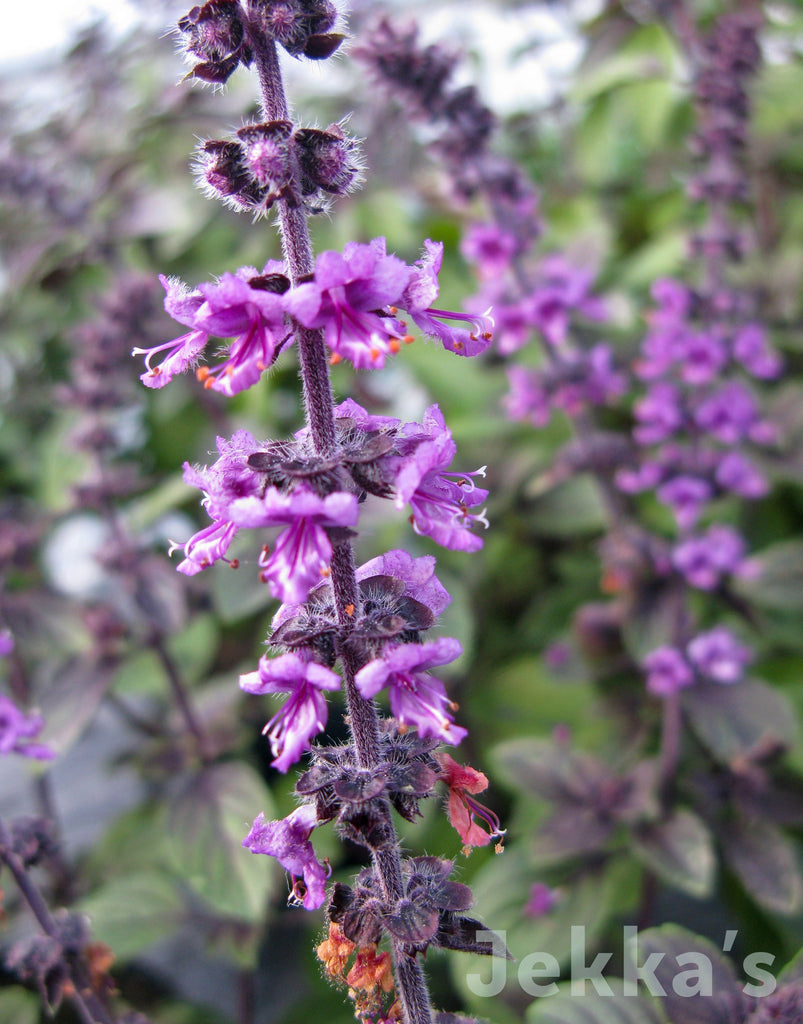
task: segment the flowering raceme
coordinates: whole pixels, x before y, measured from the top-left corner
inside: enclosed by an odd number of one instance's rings
[[[425,255],[413,267],[387,252],[384,237],[368,243],[348,243],[342,253],[327,251],[318,256],[310,279],[291,286],[286,265],[270,260],[261,272],[249,267],[221,275],[220,280],[190,289],[178,279],[162,277],[166,311],[190,331],[170,341],[147,350],[135,348],[133,354],[146,355],[146,371],[140,378],[147,387],[158,388],[199,363],[212,337],[229,339],[227,357],[213,367],[201,364],[195,373],[204,386],[231,396],[254,385],[293,339],[293,321],[311,329],[322,329],[334,363],[345,358],[359,369],[380,369],[388,355],[397,353],[402,345],[414,340],[396,314],[405,309],[424,334],[439,339],[447,350],[462,356],[476,356],[490,345],[493,322],[488,315],[473,316],[432,308],[438,293],[437,276],[442,262],[443,244],[425,241]]]
[[[184,466],[184,480],[201,491],[210,523],[186,541],[178,571],[193,576],[222,560],[237,568],[228,551],[240,531],[280,530],[271,544],[259,544],[259,577],[281,603],[257,669],[239,677],[242,690],[254,696],[285,696],[265,726],[275,768],[285,773],[309,750],[312,764],[295,785],[301,806],[280,822],[257,817],[243,846],[276,858],[292,876],[292,899],[311,911],[324,904],[327,870],[316,858],[309,836],[323,822],[334,821],[339,835],[371,852],[372,864],[361,871],[354,889],[336,883],[327,904],[331,927],[356,947],[356,962],[347,976],[359,991],[354,1007],[359,1020],[398,1019],[402,1007],[408,1024],[431,1024],[433,1017],[419,958],[430,944],[491,952],[476,936],[481,923],[459,915],[472,904],[468,887],[448,881],[452,861],[403,857],[390,809],[413,821],[440,779],[433,752],[440,742],[458,744],[465,736],[443,682],[427,670],[453,662],[463,650],[455,638],[424,639],[450,598],[434,573],[434,559],[391,550],[356,569],[351,545],[361,505],[369,496],[391,501],[398,511],[408,507],[414,531],[454,550],[471,552],[483,546],[476,527],[488,525],[483,506],[487,493],[473,482],[485,469],[463,474],[452,469],[457,447],[437,405],[428,407],[420,424],[371,413],[350,399],[334,407],[327,366],[347,359],[358,370],[376,369],[413,339],[402,314],[455,355],[475,356],[489,347],[492,335],[490,315],[464,315],[436,307],[444,246],[429,240],[413,266],[387,251],[384,237],[313,255],[306,218],[354,187],[362,172],[358,143],[346,135],[344,120],[323,130],[298,127],[290,119],[275,45],[296,56],[325,59],[338,48],[337,11],[327,0],[247,0],[211,0],[178,22],[195,79],[224,83],[239,65],[255,68],[262,89],[262,121],[244,125],[229,139],[202,141],[197,162],[198,181],[207,194],[257,216],[276,208],[286,262],[269,261],[261,271],[246,267],[194,288],[164,277],[166,311],[186,329],[177,339],[135,353],[145,356],[144,385],[157,389],[192,367],[203,386],[231,397],[256,384],[292,342],[298,350],[307,422],[291,439],[259,443],[245,430],[217,442],[218,457],[210,466]],[[326,693],[340,690],[346,699],[350,739],[340,746],[318,744],[328,720]],[[383,934],[388,934],[396,968],[397,1003],[391,1003],[387,958],[370,959]],[[393,718],[379,719],[373,699],[386,689]],[[219,358],[209,357],[212,338],[225,342]]]

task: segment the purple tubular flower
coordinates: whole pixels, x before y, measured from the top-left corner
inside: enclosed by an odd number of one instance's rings
[[[535,882],[531,887],[528,900],[523,909],[523,913],[528,917],[535,919],[542,917],[550,913],[558,903],[560,898],[559,892],[542,882]]]
[[[0,693],[0,755],[14,753],[40,760],[50,760],[56,756],[55,751],[43,744],[31,742],[41,731],[44,725],[44,719],[38,714],[27,714],[20,710],[9,697]]]
[[[506,368],[510,390],[503,400],[507,413],[513,419],[531,423],[537,427],[545,426],[549,421],[552,411],[549,398],[543,380],[537,371],[519,366],[510,366]]]
[[[271,486],[261,497],[251,496],[232,502],[229,511],[231,519],[238,527],[259,527],[286,526],[272,552],[264,548],[260,561],[263,580],[268,583],[272,595],[289,604],[298,604],[305,600],[313,586],[327,575],[333,549],[325,527],[350,527],[356,524],[359,512],[357,496],[338,491],[322,498],[302,484],[290,493],[284,493]]]
[[[757,499],[766,495],[769,490],[769,484],[765,478],[747,457],[736,451],[732,451],[724,454],[716,469],[715,478],[718,485],[724,489],[745,498],[752,499]]]
[[[492,339],[493,321],[487,312],[480,317],[432,308],[432,304],[439,294],[438,278],[443,256],[443,245],[427,239],[424,244],[424,255],[417,261],[403,295],[396,304],[407,311],[419,328],[427,335],[439,339],[446,349],[458,355],[470,357],[480,354],[488,348]],[[449,322],[463,323],[471,326],[450,326]]]
[[[495,224],[486,224],[478,223],[471,226],[465,234],[461,242],[460,249],[465,260],[475,266],[479,276],[485,278],[494,278],[508,269],[519,248],[519,243],[514,235]]]
[[[467,730],[456,725],[450,712],[457,709],[448,699],[442,682],[426,673],[429,668],[451,662],[462,654],[462,646],[451,637],[425,643],[387,646],[380,657],[370,662],[355,675],[355,684],[364,698],[370,699],[388,685],[391,711],[402,726],[415,726],[422,737],[437,737],[450,744],[457,745],[467,734]]]
[[[694,526],[705,503],[712,498],[712,488],[708,482],[700,478],[682,475],[673,478],[662,485],[657,492],[658,499],[673,510],[679,527],[685,531]]]
[[[240,676],[239,686],[249,694],[286,693],[290,695],[280,711],[268,722],[263,731],[269,738],[274,759],[272,766],[285,773],[309,748],[311,739],[324,729],[328,715],[323,690],[336,690],[340,688],[340,678],[335,672],[316,662],[293,653],[289,653],[273,658],[263,656],[256,671]]]
[[[198,325],[210,335],[223,338],[232,338],[227,358],[211,373],[207,367],[200,368],[197,375],[206,387],[231,396],[256,384],[264,371],[272,365],[280,348],[292,334],[285,323],[284,299],[281,293],[253,286],[253,282],[263,281],[268,271],[261,275],[251,268],[243,268],[235,274],[225,273],[216,284],[203,284],[198,287],[206,302],[198,311]],[[276,268],[283,269],[279,263]]]
[[[185,543],[183,549],[185,557],[176,568],[180,572],[188,576],[194,576],[217,561],[225,559],[226,553],[237,532],[237,526],[231,522],[217,521],[195,534]]]
[[[331,251],[322,252],[316,259],[313,280],[299,284],[287,296],[287,310],[307,328],[324,328],[326,344],[332,349],[334,362],[347,357],[357,368],[381,368],[387,355],[398,351],[406,338],[403,328],[390,311],[383,314],[383,310],[398,303],[410,277],[411,270],[402,260],[386,253],[384,238],[378,238],[367,244],[349,243],[341,254]]]
[[[593,280],[593,272],[573,266],[561,256],[553,255],[544,259],[539,269],[540,282],[526,302],[526,314],[529,323],[539,331],[550,345],[558,348],[566,341],[572,314],[576,312],[590,319],[597,320],[605,319],[606,313],[604,305],[601,300],[591,295],[590,290]]]
[[[484,476],[485,468],[466,474],[446,472],[456,452],[456,447],[437,405],[433,405],[424,413],[423,428],[427,439],[417,445],[410,456],[391,458],[395,472],[396,495],[395,504],[400,511],[409,501],[412,509],[411,521],[417,533],[431,537],[440,544],[453,550],[474,551],[482,547],[482,540],[470,530],[476,522],[488,527],[484,511],[472,514],[469,510],[485,502],[488,492],[475,486],[472,479],[476,475]]]
[[[283,290],[289,287],[282,264],[270,260],[260,275],[254,268],[242,268],[235,274],[226,273],[214,284],[204,283],[192,292],[179,279],[160,277],[166,291],[165,310],[177,321],[191,328],[190,332],[162,345],[149,349],[134,349],[132,354],[145,354],[148,370],[140,378],[148,387],[161,388],[177,374],[186,371],[197,363],[211,336],[234,339],[229,346],[228,355],[214,372],[204,366],[197,370],[198,379],[207,387],[230,396],[252,386],[273,362],[277,354],[292,335],[285,321]],[[168,352],[159,364],[152,366],[151,361],[160,352]]]
[[[672,562],[675,567],[686,579],[690,585],[703,590],[714,590],[724,575],[740,573],[744,569],[745,543],[740,534],[731,527],[716,523],[708,529],[705,534],[692,536],[678,544],[672,552]]]
[[[745,667],[752,661],[752,653],[750,649],[739,642],[729,630],[723,627],[717,627],[709,631],[698,635],[687,646],[688,657],[700,674],[719,683],[728,684],[738,682],[743,676]]]
[[[325,884],[328,873],[326,868],[316,859],[310,836],[317,823],[316,811],[313,805],[303,805],[283,819],[269,822],[265,820],[264,814],[260,813],[242,844],[253,853],[264,854],[275,857],[279,862],[293,877],[292,898],[309,910],[315,910],[323,904],[325,897]],[[299,880],[303,878],[303,885]]]
[[[210,467],[196,468],[185,462],[184,481],[204,491],[203,505],[214,522],[195,534],[184,545],[185,558],[176,568],[185,575],[194,575],[225,557],[228,548],[236,535],[238,527],[229,517],[229,508],[232,502],[256,494],[260,487],[260,481],[247,465],[248,455],[257,448],[257,442],[247,430],[240,430],[235,433],[229,442],[218,436],[217,443],[219,458]]]
[[[649,653],[643,660],[643,667],[647,675],[647,690],[655,696],[669,696],[690,685],[694,682],[694,673],[680,650],[674,647],[664,646]]]
[[[209,333],[198,326],[197,315],[203,303],[203,296],[197,291],[192,291],[178,279],[160,275],[160,280],[166,292],[164,306],[170,317],[192,329],[187,333],[161,345],[148,349],[134,348],[131,355],[145,355],[146,372],[139,377],[146,386],[156,389],[163,387],[176,375],[185,372],[196,364],[209,339]],[[153,358],[164,351],[168,354],[156,365],[152,365]]]
[[[681,377],[687,384],[700,385],[713,381],[727,361],[727,353],[723,340],[712,331],[706,332],[688,332],[679,347],[678,357],[681,362]]]
[[[645,396],[635,404],[634,413],[639,425],[632,431],[638,444],[647,445],[659,443],[669,438],[682,426],[684,419],[681,396],[674,385],[664,382],[659,382],[650,386]]]
[[[758,408],[755,398],[745,385],[737,381],[730,381],[703,401],[695,413],[695,420],[698,426],[723,444],[734,445],[750,436],[758,423]]]
[[[435,560],[434,556],[423,556],[415,558],[403,550],[393,550],[371,560],[357,569],[356,578],[360,581],[379,575],[388,575],[405,582],[405,595],[427,606],[436,617],[451,603],[451,597],[434,574]]]
[[[783,364],[781,358],[771,348],[767,340],[764,328],[757,324],[751,323],[743,326],[733,339],[733,355],[735,360],[743,366],[745,370],[753,376],[762,379],[772,379],[777,377],[781,372]]]

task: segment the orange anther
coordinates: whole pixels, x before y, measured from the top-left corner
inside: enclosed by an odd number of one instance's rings
[[[389,347],[391,352],[395,354],[398,353],[401,347],[401,343],[396,339],[392,339],[389,343]]]
[[[337,353],[332,353],[329,359],[329,365],[334,366],[342,361],[342,357]]]
[[[409,345],[415,341],[415,337],[411,335],[407,334],[403,338],[404,343]]]
[[[195,374],[198,381],[203,382],[209,377],[210,371],[208,366],[201,366],[196,369]]]
[[[344,609],[348,617],[352,617],[354,614],[355,608],[354,604],[348,604]]]

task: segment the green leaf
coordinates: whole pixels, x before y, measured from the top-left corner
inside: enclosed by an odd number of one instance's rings
[[[173,864],[188,885],[222,915],[253,922],[262,917],[265,901],[276,877],[275,863],[271,858],[256,856],[242,846],[242,841],[258,812],[264,812],[269,819],[273,816],[271,796],[260,777],[246,764],[230,762],[206,767],[186,781],[183,789],[172,803],[169,813],[172,831],[171,850]]]
[[[577,745],[585,748],[597,746],[606,734],[607,722],[603,716],[594,713],[598,704],[598,696],[592,684],[586,680],[558,678],[545,667],[540,657],[528,655],[503,665],[490,675],[486,692],[472,696],[472,704],[481,709],[484,735],[491,740],[521,734],[529,736],[550,734],[555,727],[568,727]]]
[[[715,867],[715,855],[712,837],[704,823],[691,811],[680,809],[663,821],[634,831],[632,835],[632,848],[634,853],[652,870],[671,885],[698,898],[710,895],[713,886]]]
[[[714,944],[674,924],[637,933],[636,944],[630,943],[629,950],[630,960],[643,965],[652,954],[664,954],[652,973],[666,994],[660,998],[668,1020],[675,1024],[721,1024],[725,1021],[742,1020],[746,1014],[739,1013],[741,1008],[747,1009],[748,1001],[730,963]],[[698,977],[701,982],[706,973],[710,982],[710,990],[696,994],[688,988],[695,982],[691,974],[683,978],[685,972],[697,973],[699,968],[701,972]]]
[[[725,763],[753,752],[780,746],[786,748],[794,746],[797,733],[796,716],[791,703],[775,689],[758,680],[746,680],[732,685],[703,682],[685,691],[682,696],[683,707],[691,727],[714,756]]]
[[[764,819],[750,819],[739,817],[722,824],[720,835],[724,859],[748,891],[760,905],[775,913],[796,914],[803,904],[803,882],[794,847],[789,839],[778,827]]]
[[[762,607],[771,609],[803,611],[803,541],[793,540],[775,544],[756,554],[751,561],[760,569],[755,575],[738,581],[738,590],[747,600]]]
[[[214,609],[225,624],[233,623],[264,609],[275,602],[266,584],[260,580],[255,561],[257,552],[253,548],[254,537],[249,536],[242,540],[237,538],[229,551],[228,556],[232,558],[240,558],[243,551],[241,566],[235,570],[220,562],[208,571],[209,581],[211,586]],[[244,547],[249,541],[251,546]]]
[[[569,962],[571,953],[571,927],[585,926],[587,948],[591,950],[613,915],[627,913],[636,895],[638,873],[631,861],[625,858],[575,876],[559,892],[558,902],[550,912],[537,918],[530,917],[523,911],[530,888],[539,878],[528,862],[526,850],[519,847],[493,859],[472,879],[476,905],[472,911],[493,930],[503,932],[506,943],[516,961],[507,965],[508,984],[519,993],[516,975],[518,961],[528,954],[540,951],[550,952],[562,966]],[[460,957],[453,969],[453,976],[471,1005],[481,1013],[485,1009],[466,981],[466,974],[475,974],[486,980],[490,971],[482,957]]]
[[[169,935],[185,923],[187,915],[175,881],[160,873],[145,872],[112,880],[92,893],[83,903],[80,909],[90,917],[94,938],[108,945],[119,960],[127,960]]]
[[[570,982],[559,986],[559,992],[553,997],[537,999],[530,1007],[526,1015],[527,1024],[665,1024],[666,1019],[654,1001],[644,997],[635,997],[624,993],[622,980],[605,978],[613,994],[600,995],[588,983],[585,995],[571,994]]]
[[[19,986],[3,987],[0,997],[4,1019],[15,1024],[40,1024],[40,1002],[37,996]]]
[[[597,486],[587,473],[572,478],[536,500],[531,507],[531,523],[535,533],[542,536],[563,538],[599,532],[605,527],[607,520],[603,503]]]
[[[81,659],[75,659],[61,670],[56,678],[42,695],[40,706],[46,723],[40,740],[61,754],[70,748],[79,738],[94,716],[108,689],[112,675],[112,669],[102,665],[96,665]]]

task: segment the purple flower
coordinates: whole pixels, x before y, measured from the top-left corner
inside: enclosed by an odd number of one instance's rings
[[[460,643],[449,637],[422,644],[408,644],[385,647],[381,657],[368,663],[355,675],[355,684],[364,698],[370,699],[388,685],[391,711],[402,726],[415,726],[422,737],[438,737],[450,744],[458,744],[467,734],[467,730],[455,725],[451,712],[457,708],[446,696],[443,682],[425,673],[431,667],[446,664],[456,659],[463,652]]]
[[[192,291],[178,279],[160,275],[160,280],[166,292],[165,309],[172,318],[191,328],[189,332],[161,345],[148,349],[134,348],[131,355],[145,355],[146,372],[139,377],[146,386],[157,389],[163,387],[177,374],[183,373],[196,364],[209,339],[209,334],[197,326],[197,312],[203,304],[203,298],[199,291]],[[168,354],[156,365],[152,365],[153,358],[164,351]]]
[[[324,729],[328,715],[323,690],[336,690],[340,688],[340,678],[335,672],[316,662],[292,652],[273,658],[266,655],[260,659],[257,671],[241,675],[239,685],[247,693],[260,695],[268,693],[288,693],[289,697],[279,712],[270,719],[262,732],[269,737],[274,758],[272,765],[284,773],[309,749],[311,739]]]
[[[262,486],[261,480],[248,465],[248,457],[260,447],[250,431],[238,429],[229,441],[220,436],[216,440],[219,457],[212,465],[201,467],[185,463],[183,477],[186,483],[204,491],[203,506],[214,520],[228,520],[230,506],[233,501],[258,494]]]
[[[309,911],[319,908],[325,900],[325,884],[328,873],[326,868],[316,859],[310,836],[317,823],[316,811],[313,805],[303,805],[282,820],[267,822],[262,812],[255,820],[251,829],[242,844],[252,852],[275,857],[293,878],[292,897]],[[303,878],[303,885],[299,880]]]
[[[427,439],[418,444],[410,455],[393,457],[389,461],[395,476],[396,493],[395,504],[400,511],[409,501],[412,509],[411,521],[417,533],[431,537],[441,545],[454,550],[474,551],[482,547],[482,539],[471,532],[471,527],[477,523],[488,526],[484,512],[473,513],[468,510],[483,503],[489,492],[475,486],[471,477],[484,474],[484,468],[467,474],[459,474],[447,471],[456,452],[456,447],[438,406],[434,405],[426,411],[423,421],[423,429]]]
[[[183,547],[185,557],[176,568],[180,572],[188,576],[194,576],[218,560],[224,560],[227,551],[237,532],[237,525],[226,521],[216,521],[192,536]],[[171,547],[171,552],[176,549]]]
[[[672,563],[692,586],[705,590],[714,590],[724,575],[740,573],[744,566],[745,544],[743,539],[737,531],[727,525],[715,524],[703,534],[690,537],[677,545],[672,552]]]
[[[387,355],[398,351],[402,342],[407,340],[403,327],[386,308],[397,305],[411,276],[411,269],[397,257],[386,253],[384,238],[378,238],[367,244],[348,243],[342,254],[332,251],[323,252],[316,259],[313,279],[296,286],[287,297],[288,311],[307,328],[323,328],[327,344],[333,352],[333,362],[346,357],[358,368],[381,368]]]
[[[418,327],[426,334],[440,340],[446,349],[462,356],[475,356],[486,350],[492,341],[493,321],[487,312],[480,316],[475,316],[436,309],[432,305],[439,293],[438,276],[442,263],[443,245],[427,239],[424,244],[424,254],[411,271],[410,279],[401,298],[396,304],[408,312]],[[445,321],[468,323],[470,327],[451,326]]]
[[[673,478],[662,485],[657,492],[657,496],[662,503],[673,509],[679,528],[685,531],[690,529],[697,521],[704,504],[711,499],[713,493],[710,483],[700,478],[682,475]]]
[[[415,558],[403,550],[392,550],[360,566],[356,574],[357,580],[361,581],[379,575],[388,575],[405,582],[405,595],[425,605],[437,616],[451,603],[451,597],[434,574],[435,560],[434,556],[423,556]]]
[[[748,458],[735,450],[724,454],[716,469],[715,477],[717,484],[725,490],[730,491],[742,497],[750,499],[758,499],[768,494],[769,486],[765,478]]]
[[[259,561],[263,580],[268,583],[272,595],[287,603],[297,604],[305,600],[313,586],[327,575],[333,549],[325,528],[340,526],[353,527],[358,521],[358,502],[355,495],[338,491],[322,498],[304,485],[299,485],[291,493],[284,493],[271,486],[261,497],[251,496],[233,502],[229,510],[230,518],[237,526],[249,528],[287,526],[279,536],[272,551],[265,547]]]
[[[727,351],[721,338],[715,332],[689,332],[679,345],[677,356],[681,363],[681,378],[690,385],[701,385],[713,381],[727,361]]]
[[[650,386],[646,394],[635,404],[634,413],[639,425],[632,431],[638,444],[647,445],[659,443],[669,438],[683,425],[684,419],[681,398],[678,390],[672,383],[658,382]]]
[[[733,342],[733,358],[738,362],[753,376],[762,379],[771,379],[777,377],[782,369],[782,360],[769,346],[764,328],[758,324],[752,323],[742,327],[735,336]]]
[[[0,657],[6,657],[12,653],[15,645],[13,636],[10,630],[4,629],[0,631]]]
[[[754,427],[758,424],[758,408],[754,397],[745,385],[737,381],[730,381],[704,400],[696,410],[695,419],[698,426],[724,444],[733,445],[752,435]]]
[[[742,677],[745,669],[752,659],[752,653],[750,649],[739,642],[729,630],[723,627],[717,627],[709,631],[698,635],[687,646],[688,657],[700,674],[720,683],[726,684],[738,682]]]
[[[20,710],[9,697],[0,693],[0,755],[14,753],[40,760],[49,760],[56,756],[55,751],[43,744],[29,742],[39,734],[44,726],[44,719],[38,714],[27,714]]]
[[[649,653],[643,660],[643,667],[647,675],[647,690],[655,696],[669,696],[690,685],[694,682],[694,675],[692,670],[681,651],[674,647],[663,646]]]
[[[197,363],[211,336],[232,338],[227,357],[212,371],[206,366],[198,368],[197,375],[206,387],[230,396],[253,385],[273,362],[280,349],[293,336],[285,322],[284,298],[281,293],[289,286],[282,264],[270,260],[260,275],[254,268],[242,268],[235,274],[226,273],[214,284],[204,283],[192,292],[178,279],[159,278],[166,290],[165,309],[177,321],[191,328],[191,332],[148,350],[135,348],[132,354],[145,354],[148,370],[140,378],[148,387],[161,388],[177,374],[186,371]],[[152,366],[153,357],[163,352],[168,353],[156,366]]]
[[[524,907],[523,911],[526,916],[534,919],[542,917],[550,913],[559,901],[560,893],[541,882],[536,882],[531,887],[528,900]]]
[[[655,488],[660,483],[664,476],[665,469],[658,461],[646,460],[635,468],[622,468],[615,473],[615,482],[618,488],[625,493],[638,493]]]
[[[238,530],[238,526],[230,520],[229,508],[233,501],[257,494],[261,485],[259,479],[247,465],[248,456],[258,448],[257,443],[249,431],[241,430],[235,433],[229,442],[218,436],[217,443],[219,458],[209,467],[194,467],[186,462],[184,466],[184,481],[205,491],[202,504],[214,522],[192,536],[183,547],[185,558],[177,567],[178,571],[191,577],[216,562],[223,559]]]
[[[232,338],[227,356],[212,372],[206,367],[199,369],[198,376],[206,387],[231,396],[256,384],[265,370],[271,366],[281,348],[293,336],[285,322],[284,297],[267,287],[272,277],[287,285],[281,274],[283,265],[271,262],[261,276],[251,268],[240,269],[236,274],[226,273],[214,284],[203,284],[198,287],[206,302],[198,312],[198,325],[210,335],[222,338]]]
[[[511,391],[503,399],[507,413],[513,419],[531,423],[537,427],[544,427],[549,421],[552,411],[548,395],[543,382],[538,372],[521,366],[509,366],[506,370]]]
[[[460,251],[466,261],[474,265],[479,276],[485,278],[494,278],[508,269],[519,247],[516,237],[495,224],[483,224],[479,223],[471,226],[466,232],[461,242]]]
[[[561,256],[553,255],[544,259],[539,269],[540,281],[526,301],[526,313],[529,323],[538,330],[549,344],[558,347],[566,340],[572,314],[576,312],[590,319],[603,320],[607,314],[601,300],[591,295],[590,291],[594,276],[591,271],[573,266]]]

